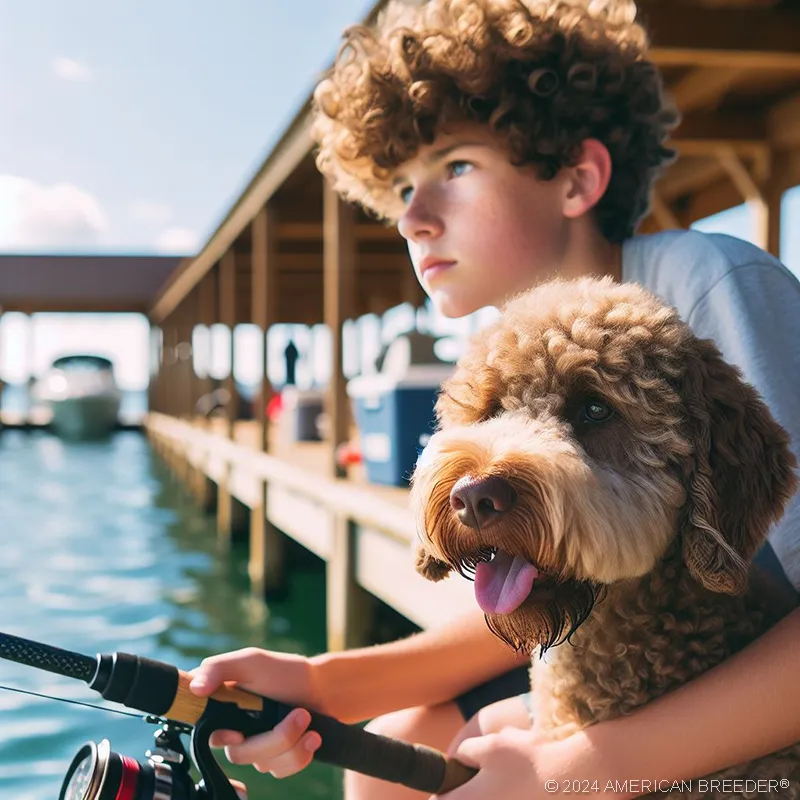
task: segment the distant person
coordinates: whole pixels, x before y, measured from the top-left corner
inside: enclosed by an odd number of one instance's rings
[[[296,386],[296,364],[299,358],[299,352],[292,339],[290,339],[284,351],[286,374],[285,386]]]

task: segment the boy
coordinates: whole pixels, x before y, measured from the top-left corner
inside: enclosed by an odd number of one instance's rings
[[[343,195],[396,222],[407,242],[417,276],[439,311],[454,318],[496,304],[544,279],[592,274],[639,282],[674,305],[699,336],[715,339],[727,359],[738,364],[797,444],[800,439],[800,285],[779,262],[752,246],[731,238],[683,231],[635,238],[634,228],[647,209],[654,180],[673,154],[664,144],[677,117],[663,95],[659,73],[646,58],[646,37],[629,2],[506,0],[434,0],[421,7],[392,5],[375,31],[354,27],[332,73],[316,90],[319,167]],[[295,704],[306,705],[348,721],[374,718],[372,730],[445,749],[482,769],[477,777],[448,796],[452,799],[544,797],[546,780],[590,782],[689,779],[778,749],[800,738],[800,690],[794,677],[800,654],[800,615],[796,611],[750,648],[694,682],[625,718],[601,724],[557,743],[532,741],[523,699],[528,677],[520,659],[495,640],[476,609],[454,624],[393,644],[310,659],[252,650],[210,658],[197,670],[194,691],[206,694],[228,679]],[[243,742],[239,734],[217,735],[230,759],[282,777],[305,767],[319,743],[319,734],[307,732],[308,714],[300,709],[273,731]],[[796,497],[761,557],[793,591],[800,586],[800,505]],[[411,798],[420,794],[356,775],[346,776],[347,800]]]

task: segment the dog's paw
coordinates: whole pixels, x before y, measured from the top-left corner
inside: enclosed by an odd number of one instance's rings
[[[416,557],[416,571],[428,580],[435,582],[439,581],[447,577],[451,570],[450,566],[444,562],[434,557],[427,552],[425,548],[421,546],[417,548]]]

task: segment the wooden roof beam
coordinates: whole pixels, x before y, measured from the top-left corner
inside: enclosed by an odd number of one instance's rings
[[[688,228],[692,223],[741,204],[741,197],[739,191],[726,176],[721,180],[692,195],[685,210],[679,215],[684,228]]]
[[[747,71],[742,68],[718,67],[705,67],[692,70],[673,85],[668,88],[668,92],[682,113],[696,109],[711,106],[716,106],[726,91],[736,84]]]
[[[767,128],[764,118],[753,114],[705,112],[696,112],[685,117],[675,132],[674,138],[668,143],[677,149],[682,156],[716,156],[717,152],[725,148],[732,149],[741,157],[762,162],[768,153]]]
[[[721,147],[716,154],[720,163],[741,195],[743,200],[749,202],[765,202],[760,186],[735,151],[729,147]]]
[[[796,46],[800,39],[800,12],[795,8],[718,8],[681,6],[678,10],[675,3],[658,0],[639,0],[640,17],[650,34],[652,44],[650,56],[659,66],[676,66],[721,67],[754,70],[800,70],[800,49]]]
[[[312,241],[321,240],[323,235],[323,226],[321,222],[285,222],[277,224],[277,240],[282,241]],[[354,225],[356,241],[376,241],[380,242],[389,241],[397,241],[399,244],[402,240],[396,228],[376,223],[359,223]]]
[[[310,100],[304,106],[250,183],[242,192],[239,198],[203,249],[196,257],[184,261],[165,288],[159,294],[150,311],[151,320],[157,322],[165,318],[196,284],[223,256],[233,245],[235,240],[277,190],[313,148],[310,127]]]
[[[773,107],[767,114],[767,135],[773,147],[779,150],[787,150],[800,148],[800,92]]]
[[[681,229],[683,227],[674,212],[657,190],[653,194],[651,202],[651,213],[661,230]]]
[[[670,202],[680,197],[690,194],[698,189],[715,182],[724,174],[723,167],[715,157],[699,158],[686,158],[680,159],[669,168],[657,184],[660,195],[666,202]]]

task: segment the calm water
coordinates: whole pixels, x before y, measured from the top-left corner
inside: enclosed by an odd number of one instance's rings
[[[0,630],[88,654],[118,650],[159,659],[189,670],[207,655],[249,645],[312,655],[324,648],[324,580],[313,568],[294,574],[289,602],[265,606],[248,598],[244,553],[225,554],[216,548],[213,525],[172,482],[142,436],[124,432],[103,444],[67,444],[46,434],[0,433]],[[86,741],[108,738],[115,751],[140,759],[151,743],[153,728],[138,719],[0,690],[0,799],[56,800],[64,773],[77,749]],[[248,783],[251,798],[341,798],[339,771],[318,763],[294,778],[278,781],[248,768],[231,767],[220,753],[224,769]],[[0,684],[103,705],[104,701],[85,684],[0,660]]]

